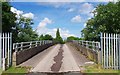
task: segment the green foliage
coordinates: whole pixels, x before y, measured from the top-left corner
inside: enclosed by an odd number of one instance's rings
[[[67,41],[74,40],[80,40],[80,38],[72,36],[68,37],[67,36]]]
[[[33,31],[31,24],[32,26],[33,22],[32,19],[23,17],[21,16],[18,23],[17,24],[18,36],[17,34],[18,38],[17,42],[21,42],[25,41],[23,42],[28,41],[33,41],[38,40],[38,38],[37,40],[38,36],[35,31]]]
[[[42,35],[44,34],[40,35],[39,40],[53,40],[53,37],[51,35],[47,34],[44,36]]]
[[[55,41],[62,44],[64,43],[62,37],[60,35],[59,29],[57,29]]]
[[[120,2],[115,3],[109,2],[109,3],[105,5],[101,4],[97,6],[96,10],[92,13],[94,13],[94,18],[89,19],[87,22],[87,24],[85,28],[80,32],[82,32],[82,36],[86,39],[84,40],[92,40],[99,41],[100,39],[100,32],[115,33],[120,33],[120,17],[119,19],[120,13]]]
[[[12,13],[10,10],[11,7],[9,3],[7,2],[2,2],[2,32],[12,32],[13,34],[13,40],[14,38],[13,42],[15,42],[17,34],[18,34],[15,28],[16,28],[16,23],[14,22],[18,19],[14,16],[17,14]]]
[[[28,73],[28,70],[31,68],[29,67],[11,67],[5,71],[3,71],[2,75],[9,75],[10,73],[16,75],[20,74],[23,75],[25,74],[23,73]]]
[[[98,64],[94,64],[92,65],[88,65],[84,66],[85,70],[84,69],[83,73],[89,73],[85,75],[93,75],[95,72],[96,74],[95,75],[101,75],[101,73],[104,73],[102,75],[106,75],[108,73],[113,73],[116,74],[114,73],[119,74],[119,70],[109,69],[104,69],[103,70],[102,65]],[[110,74],[112,75],[114,74]]]
[[[15,14],[14,13],[10,11],[11,6],[10,5],[8,2],[2,2],[2,32],[12,32],[13,34],[13,42],[20,42],[31,41],[38,40],[38,36],[35,31],[34,32],[31,25],[33,24],[33,20],[29,18],[26,18],[21,15],[20,14],[20,18],[18,19],[15,17],[17,15]],[[17,19],[18,21],[19,22],[15,22]]]
[[[11,28],[15,28],[16,26],[15,21],[16,19],[15,14],[10,11],[11,6],[10,5],[8,2],[2,2],[2,32],[10,32],[14,30]]]

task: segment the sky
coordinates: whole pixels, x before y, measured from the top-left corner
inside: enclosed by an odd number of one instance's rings
[[[12,8],[11,6],[11,10],[12,12],[17,14],[16,16],[19,20],[19,16],[21,15],[27,18],[29,18],[33,19],[34,24],[32,26],[33,30],[36,30],[39,35],[43,34],[46,35],[44,34],[49,34],[53,36],[54,38],[56,33],[57,28],[59,28],[61,36],[65,39],[66,37],[70,36],[81,37],[81,31],[84,27],[85,28],[87,20],[93,17],[94,17],[93,13],[90,13],[95,10],[96,6],[100,4],[106,4],[109,2],[11,2]]]

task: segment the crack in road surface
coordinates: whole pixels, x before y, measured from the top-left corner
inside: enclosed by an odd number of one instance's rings
[[[61,44],[60,48],[58,53],[54,58],[55,63],[51,66],[51,71],[55,72],[59,72],[60,69],[62,64],[63,54],[63,48],[62,50],[63,45]]]

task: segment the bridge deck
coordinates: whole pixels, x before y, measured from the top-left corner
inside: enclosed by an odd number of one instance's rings
[[[86,56],[81,55],[79,51],[78,51],[73,47],[68,44],[64,44],[62,47],[60,44],[56,44],[58,45],[55,45],[47,49],[33,57],[25,62],[19,65],[22,66],[30,66],[32,67],[31,72],[66,72],[73,71],[77,72],[75,71],[79,72],[81,70],[80,66],[84,66],[85,62],[89,62],[90,61],[86,58],[84,57]]]

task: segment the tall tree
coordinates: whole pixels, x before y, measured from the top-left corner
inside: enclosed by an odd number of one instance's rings
[[[18,33],[17,34],[16,27],[16,23],[14,22],[18,19],[14,16],[17,14],[14,14],[14,13],[10,11],[11,7],[10,3],[6,2],[2,2],[2,32],[12,32],[13,38],[14,39],[13,42],[15,42],[17,38],[18,37],[16,37]]]
[[[59,29],[58,27],[56,34],[56,39],[55,37],[56,42],[61,43],[63,43],[63,40],[61,36],[60,35]]]
[[[10,11],[11,5],[7,2],[2,2],[2,32],[13,32],[15,27],[16,27],[15,20],[16,22],[16,16],[15,18],[16,13],[15,15],[14,13]]]

